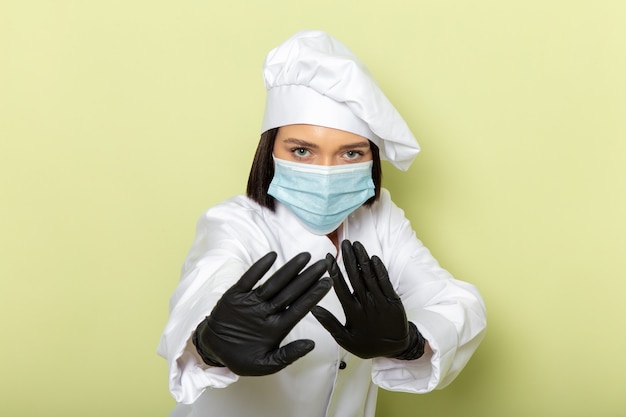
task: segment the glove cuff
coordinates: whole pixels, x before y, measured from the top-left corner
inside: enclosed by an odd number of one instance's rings
[[[210,366],[217,367],[224,367],[224,365],[218,361],[211,355],[210,348],[203,343],[199,338],[201,333],[207,325],[206,319],[197,326],[197,327],[192,336],[192,342],[196,349],[199,355],[202,359],[204,363]]]
[[[409,327],[409,335],[410,341],[408,349],[399,355],[394,358],[404,360],[414,360],[420,358],[424,354],[425,348],[425,339],[418,330],[414,323],[408,321]]]

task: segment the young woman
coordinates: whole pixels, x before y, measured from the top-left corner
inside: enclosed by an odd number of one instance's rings
[[[381,185],[381,157],[406,170],[420,148],[403,120],[378,87],[360,61],[341,43],[321,31],[301,31],[268,54],[263,72],[268,93],[261,138],[251,170],[246,196],[237,196],[210,209],[199,220],[196,237],[184,265],[180,283],[170,302],[170,317],[159,346],[159,353],[168,359],[170,390],[178,403],[171,416],[347,417],[374,416],[378,388],[422,394],[447,385],[458,375],[482,339],[486,324],[484,303],[474,286],[455,279],[439,265],[416,237],[408,221]]]

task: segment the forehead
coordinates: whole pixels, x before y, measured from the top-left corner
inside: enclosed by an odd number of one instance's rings
[[[369,140],[362,136],[349,132],[337,129],[314,125],[300,124],[288,125],[280,127],[277,132],[276,141],[281,142],[294,140],[305,141],[322,147],[327,146],[331,147],[349,144],[358,145],[369,146]]]

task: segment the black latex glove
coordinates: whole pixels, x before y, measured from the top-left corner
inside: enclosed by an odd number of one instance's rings
[[[194,334],[193,341],[199,354],[207,364],[215,366],[226,366],[236,374],[244,376],[257,376],[275,373],[311,351],[314,347],[314,341],[303,339],[294,341],[282,347],[278,345],[296,324],[319,302],[332,286],[330,278],[319,278],[327,271],[324,259],[319,261],[300,273],[310,259],[310,253],[302,253],[294,257],[269,278],[264,284],[254,289],[255,284],[264,276],[276,259],[276,253],[270,252],[250,267],[240,280],[224,293],[209,316],[198,326]]]
[[[333,256],[329,254],[326,258],[336,294],[342,305],[346,318],[346,324],[342,325],[330,312],[319,306],[313,308],[312,313],[331,334],[340,346],[357,356],[363,358],[384,357],[404,359],[416,359],[423,355],[425,341],[413,323],[408,322],[402,302],[390,282],[386,268],[377,255],[370,258],[361,243],[355,241],[353,245],[345,239],[341,245],[346,271],[354,292],[351,292],[345,281]]]

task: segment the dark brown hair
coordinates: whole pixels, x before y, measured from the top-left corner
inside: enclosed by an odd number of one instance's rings
[[[262,133],[260,139],[251,168],[247,186],[247,196],[262,206],[268,208],[273,211],[275,208],[275,198],[266,193],[274,174],[273,150],[278,128],[274,128]],[[372,151],[373,162],[372,171],[372,177],[375,187],[375,195],[363,204],[370,205],[379,198],[382,176],[382,169],[380,159],[379,149],[374,143],[370,141],[370,147]]]

